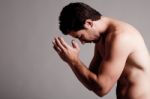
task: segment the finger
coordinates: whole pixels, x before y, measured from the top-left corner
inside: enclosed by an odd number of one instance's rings
[[[61,50],[62,51],[64,52],[66,49],[60,42],[61,41],[57,38],[55,38],[55,40],[57,47],[59,47]]]
[[[75,48],[80,49],[78,43],[74,40],[72,40],[72,46]]]
[[[62,37],[58,37],[58,39],[59,39],[61,44],[66,48],[68,48],[68,44],[66,43]]]
[[[52,41],[53,45],[53,47],[55,50],[55,51],[59,53],[62,52],[60,48],[58,47],[57,46],[55,42],[56,41]]]
[[[62,52],[60,48],[55,46],[53,46],[54,50],[59,54]]]
[[[55,40],[53,40],[52,43],[53,45],[57,45],[55,43]]]

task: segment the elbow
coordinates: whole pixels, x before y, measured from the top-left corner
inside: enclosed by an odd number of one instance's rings
[[[97,89],[93,90],[93,91],[96,95],[100,97],[104,97],[109,91],[108,89]]]
[[[107,93],[108,92],[97,91],[93,92],[98,96],[100,97],[104,97]]]
[[[104,80],[99,78],[98,80],[94,80],[96,81],[90,85],[94,85],[91,87],[91,91],[93,91],[97,96],[101,97],[105,96],[111,89],[113,84],[112,81],[113,80]]]

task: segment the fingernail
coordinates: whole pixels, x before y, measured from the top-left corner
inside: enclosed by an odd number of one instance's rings
[[[53,39],[52,43],[55,44],[55,41]]]
[[[72,41],[73,42],[75,42],[74,38]]]
[[[61,40],[61,37],[58,37],[59,40]]]

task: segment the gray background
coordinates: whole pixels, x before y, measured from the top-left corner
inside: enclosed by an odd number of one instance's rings
[[[63,36],[69,44],[71,37],[62,35],[58,28],[58,17],[62,7],[71,2],[78,1],[76,0],[0,0],[0,99],[100,99],[100,98],[93,93],[89,91],[80,83],[72,72],[68,65],[61,60],[53,49],[51,42],[55,36]],[[150,6],[150,0],[79,0],[88,4],[102,13],[103,15],[113,17],[127,22],[135,26],[142,34],[149,49],[150,49],[149,33],[150,31],[150,16],[149,12]],[[93,55],[93,50],[94,44],[88,44],[83,46],[82,47],[80,43],[81,48],[81,52],[80,56],[83,61],[87,65],[89,64],[91,59]],[[115,99],[115,85],[110,93],[101,99]]]

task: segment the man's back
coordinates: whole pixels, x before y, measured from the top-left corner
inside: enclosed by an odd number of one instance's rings
[[[125,36],[127,37],[126,40],[128,40],[130,47],[131,50],[129,55],[128,56],[126,61],[125,66],[119,79],[117,85],[117,99],[149,99],[150,95],[149,93],[150,91],[150,57],[146,47],[143,39],[139,32],[133,28],[133,27],[128,24],[121,22],[114,20],[116,21],[113,21],[114,26],[116,27],[114,31],[107,34],[105,41],[105,47],[101,48],[99,48],[99,52],[100,52],[102,57],[104,56],[102,50],[104,51],[105,49],[105,55],[107,52],[107,48],[106,48],[114,37],[117,36],[121,37]],[[127,49],[128,51],[128,47],[123,49]],[[103,45],[102,43],[101,45]]]

